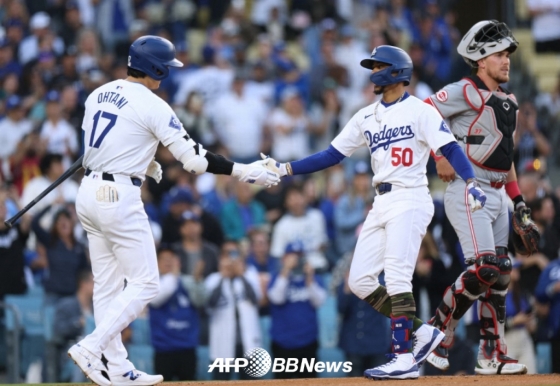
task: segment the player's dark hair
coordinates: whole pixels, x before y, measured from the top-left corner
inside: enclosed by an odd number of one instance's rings
[[[130,67],[127,67],[127,76],[130,76],[134,78],[143,78],[147,77],[146,73],[143,72],[139,70],[134,69]]]
[[[60,154],[50,153],[46,153],[41,159],[39,165],[40,170],[42,175],[44,176],[48,173],[50,169],[52,164],[58,162],[62,162],[64,157]]]

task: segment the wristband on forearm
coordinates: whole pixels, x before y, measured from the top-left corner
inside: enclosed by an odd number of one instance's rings
[[[524,205],[524,200],[519,188],[517,181],[510,181],[505,184],[505,188],[506,192],[510,198],[514,203],[515,208],[517,209],[518,204],[523,203]]]

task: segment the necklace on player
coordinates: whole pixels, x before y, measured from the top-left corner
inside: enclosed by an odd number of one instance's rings
[[[382,119],[378,118],[378,114],[377,113],[378,107],[382,100],[382,99],[377,102],[377,103],[374,110],[374,116],[376,121],[380,124],[381,124]],[[396,102],[395,104],[399,103],[405,95],[406,91],[404,92]]]

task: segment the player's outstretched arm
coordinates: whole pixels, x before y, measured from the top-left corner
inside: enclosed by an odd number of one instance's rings
[[[308,174],[328,168],[341,162],[346,157],[337,150],[334,146],[330,145],[328,149],[322,151],[300,160],[285,163],[281,163],[261,153],[263,160],[259,162],[269,170],[279,174],[282,177],[289,175]]]
[[[479,186],[474,174],[474,171],[470,162],[461,148],[456,142],[451,142],[438,149],[449,162],[456,172],[467,184],[468,200],[471,212],[473,212],[484,207],[486,200],[486,196]]]
[[[266,168],[260,163],[263,161],[257,161],[247,165],[233,162],[220,155],[209,152],[196,142],[189,138],[182,138],[168,145],[168,148],[175,158],[183,163],[183,168],[187,171],[194,174],[200,174],[207,172],[214,174],[220,174],[231,175],[239,179],[240,181],[259,185],[269,187],[278,183],[280,179],[279,174]]]

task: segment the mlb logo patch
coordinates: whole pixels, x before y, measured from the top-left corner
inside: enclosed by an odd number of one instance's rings
[[[181,129],[181,124],[175,116],[172,116],[169,123],[169,127],[179,130]]]
[[[451,134],[451,132],[449,128],[445,122],[446,121],[442,121],[442,122],[440,126],[439,131],[445,132]]]

